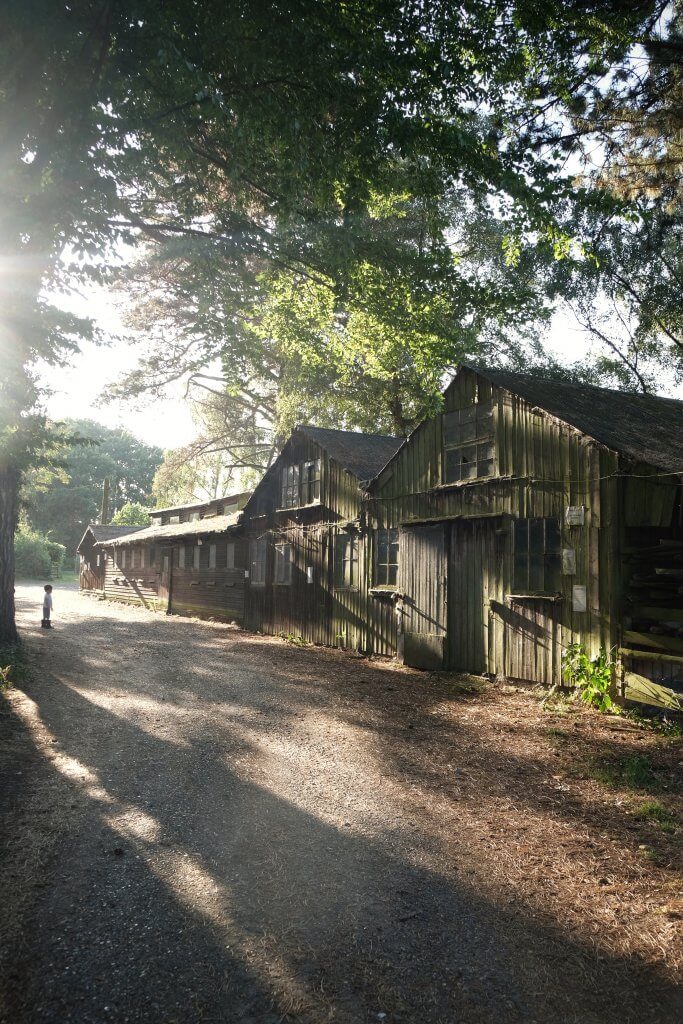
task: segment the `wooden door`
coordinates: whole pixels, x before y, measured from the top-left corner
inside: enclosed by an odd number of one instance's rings
[[[161,611],[170,611],[173,560],[172,557],[172,548],[162,549],[160,555],[160,569],[158,581],[158,597]]]
[[[445,527],[441,525],[427,525],[403,528],[400,534],[399,545],[399,591],[403,594],[402,623],[403,659],[406,664],[425,669],[439,669],[443,667],[446,638],[447,559]]]
[[[489,637],[490,603],[495,597],[498,589],[496,549],[496,523],[489,520],[454,521],[451,525],[448,600],[448,666],[455,670],[480,674],[489,671]]]

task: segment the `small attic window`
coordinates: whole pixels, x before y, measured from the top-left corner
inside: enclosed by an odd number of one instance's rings
[[[484,478],[492,476],[495,470],[495,456],[493,410],[492,401],[474,404],[465,408],[445,414],[443,418],[443,439],[444,453],[443,478],[445,483],[450,483]]]

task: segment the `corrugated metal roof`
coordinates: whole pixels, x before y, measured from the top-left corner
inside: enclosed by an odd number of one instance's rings
[[[213,517],[190,522],[153,526],[136,531],[114,538],[116,546],[123,546],[151,541],[171,540],[216,533],[221,533],[237,525],[241,518],[242,512],[236,512],[230,515]],[[106,546],[111,543],[111,539],[99,542],[99,546]]]
[[[511,391],[527,401],[552,414],[611,449],[668,472],[683,474],[683,401],[651,395],[619,391],[503,370],[471,367],[476,372],[496,385]]]
[[[364,433],[302,425],[296,428],[322,447],[330,457],[362,482],[373,478],[393,456],[401,445],[404,439],[386,435]]]

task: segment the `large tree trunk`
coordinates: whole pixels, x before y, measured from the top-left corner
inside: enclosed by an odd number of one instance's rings
[[[0,644],[12,643],[17,640],[14,593],[15,576],[14,535],[17,523],[19,473],[14,467],[0,466]]]

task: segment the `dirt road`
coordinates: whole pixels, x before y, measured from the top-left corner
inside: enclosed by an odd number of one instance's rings
[[[478,687],[367,662],[339,652],[293,648],[280,640],[250,636],[226,626],[158,616],[55,589],[55,630],[40,632],[38,588],[19,587],[20,614],[32,660],[30,673],[5,699],[2,718],[3,901],[0,1019],[12,1024],[124,1024],[406,1022],[413,1024],[597,1024],[677,1021],[682,1004],[674,984],[681,905],[676,903],[675,832],[637,815],[645,796],[601,783],[575,766],[590,765],[596,752],[603,758],[646,757],[668,806],[679,750],[633,725],[578,711],[552,715],[542,712],[537,696],[512,687]]]

